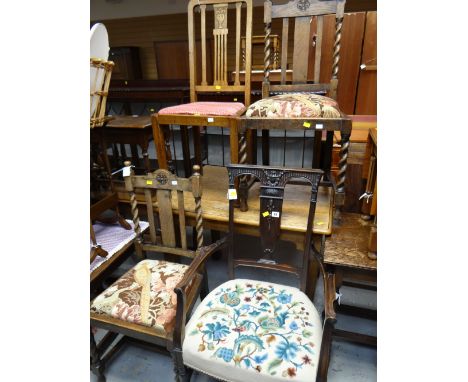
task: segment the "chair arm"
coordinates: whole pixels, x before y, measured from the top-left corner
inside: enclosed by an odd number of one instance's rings
[[[324,303],[325,317],[325,321],[329,320],[336,321],[336,313],[334,308],[334,304],[336,297],[335,274],[326,272],[324,275]]]
[[[175,289],[185,289],[189,283],[190,283],[194,276],[204,264],[208,257],[219,250],[227,245],[228,243],[229,236],[225,236],[225,237],[221,239],[210,245],[198,248],[195,253],[195,257],[188,269],[185,273],[184,278],[176,285]]]

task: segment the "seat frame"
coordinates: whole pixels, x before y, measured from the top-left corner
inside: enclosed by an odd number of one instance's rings
[[[129,193],[135,233],[136,233],[135,246],[137,256],[143,261],[146,250],[165,253],[165,260],[173,260],[172,256],[177,255],[193,259],[183,278],[174,289],[177,296],[175,323],[171,332],[125,321],[105,315],[91,312],[91,326],[109,331],[97,345],[92,330],[90,334],[91,358],[91,371],[98,376],[99,381],[105,381],[104,371],[106,365],[117,351],[124,345],[130,343],[137,343],[149,346],[172,357],[177,381],[182,380],[184,367],[182,361],[182,342],[184,335],[185,323],[199,294],[202,298],[208,294],[208,283],[205,267],[205,263],[209,256],[224,247],[226,243],[226,238],[208,246],[203,246],[203,226],[201,206],[201,186],[199,166],[194,166],[194,175],[189,179],[177,177],[166,170],[161,169],[149,174],[136,176],[131,169],[131,163],[127,161],[125,170],[129,175],[124,176],[126,189]],[[197,250],[187,249],[183,192],[192,192],[196,205]],[[144,189],[148,215],[149,229],[149,235],[145,236],[141,233],[135,189]],[[176,239],[175,221],[170,197],[175,193],[179,202],[177,210],[180,236]],[[154,215],[154,206],[157,202],[159,226],[157,231]],[[111,346],[119,333],[124,335],[115,345]],[[156,203],[153,202],[152,194],[156,192]],[[160,237],[156,234],[160,231]],[[181,244],[178,248],[178,240]]]

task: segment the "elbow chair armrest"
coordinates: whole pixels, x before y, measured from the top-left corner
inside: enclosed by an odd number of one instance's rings
[[[194,259],[185,274],[182,280],[176,285],[175,290],[177,294],[177,289],[184,290],[190,283],[195,275],[200,269],[204,264],[208,257],[219,250],[227,245],[228,243],[229,236],[225,236],[225,237],[221,239],[210,245],[201,247],[197,249]]]

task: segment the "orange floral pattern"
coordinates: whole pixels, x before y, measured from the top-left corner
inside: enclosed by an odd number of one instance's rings
[[[176,311],[177,297],[173,289],[183,277],[188,267],[187,265],[155,260],[143,260],[97,297],[91,304],[91,312],[103,314],[129,322],[135,323],[168,331],[172,329]]]

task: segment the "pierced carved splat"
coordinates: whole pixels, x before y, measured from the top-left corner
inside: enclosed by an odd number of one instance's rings
[[[273,256],[280,234],[284,189],[289,180],[296,178],[304,178],[312,185],[310,204],[311,211],[308,218],[309,231],[311,230],[317,200],[318,186],[323,173],[321,170],[310,170],[277,168],[243,165],[229,165],[228,170],[230,188],[234,187],[236,177],[247,175],[251,175],[257,178],[260,182],[260,232],[263,257],[257,262],[272,264],[276,264]],[[233,217],[234,209],[230,207],[230,223],[233,227]],[[311,232],[306,234],[306,241],[310,240]]]
[[[227,22],[227,18],[228,4],[213,4],[214,12],[214,22],[215,26],[213,30],[214,42],[214,83],[216,85],[227,85],[227,37],[228,33]]]

